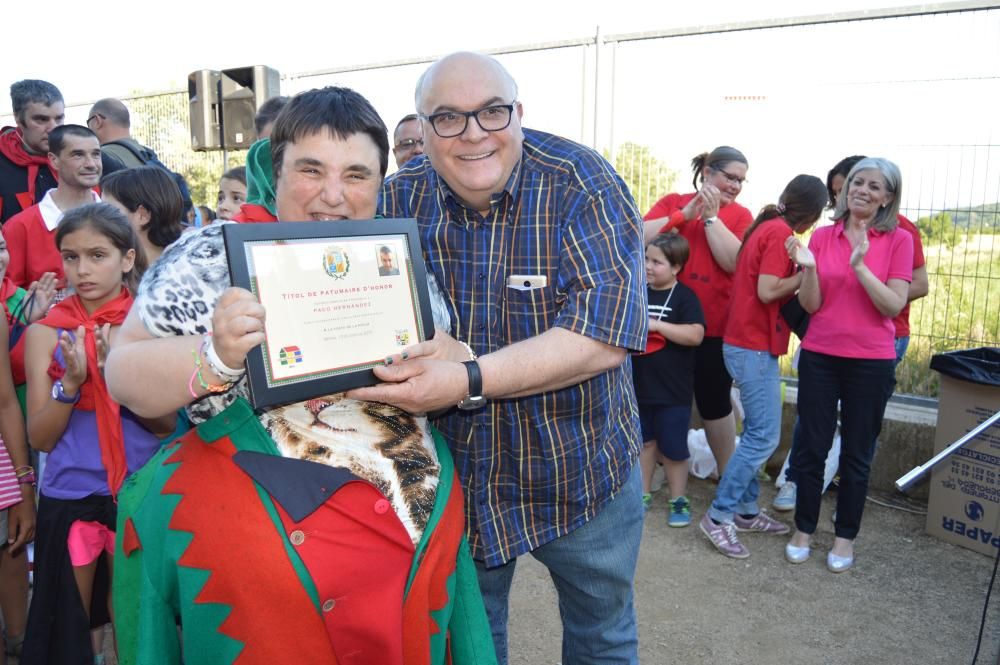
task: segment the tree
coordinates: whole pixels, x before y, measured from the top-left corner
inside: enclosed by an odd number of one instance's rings
[[[614,167],[629,188],[640,212],[647,212],[658,199],[673,190],[678,173],[653,156],[649,147],[631,142],[627,142],[618,147],[614,162]]]
[[[957,230],[950,212],[941,212],[931,216],[919,218],[915,224],[921,232],[922,237],[926,244],[943,244],[950,249],[958,242]]]

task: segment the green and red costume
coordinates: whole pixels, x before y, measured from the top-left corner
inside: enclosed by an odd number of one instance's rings
[[[114,596],[116,634],[121,664],[241,665],[382,663],[407,665],[496,664],[493,645],[465,535],[462,496],[447,446],[434,434],[441,472],[433,511],[416,547],[381,490],[344,469],[282,456],[248,403],[242,399],[163,450],[124,484],[119,500]]]

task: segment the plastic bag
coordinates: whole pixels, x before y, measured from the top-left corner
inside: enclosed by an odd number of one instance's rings
[[[708,445],[706,436],[703,429],[693,429],[688,431],[688,440],[690,473],[699,478],[704,479],[713,476],[717,477],[717,469],[714,457]]]
[[[833,442],[825,463],[823,490],[824,493],[836,475],[839,467],[839,461],[841,441],[839,427],[834,436]],[[789,463],[791,451],[789,451],[775,483],[776,487],[781,488],[786,482],[785,476]]]
[[[707,441],[704,429],[692,429],[688,431],[689,464],[690,474],[702,479],[711,478],[718,478],[717,463]],[[735,445],[739,446],[740,438],[738,435],[735,440]]]

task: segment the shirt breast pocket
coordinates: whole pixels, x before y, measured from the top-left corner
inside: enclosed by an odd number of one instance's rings
[[[508,344],[539,335],[552,327],[559,310],[566,298],[565,294],[559,294],[553,286],[546,286],[523,290],[506,287],[504,297],[504,309]]]

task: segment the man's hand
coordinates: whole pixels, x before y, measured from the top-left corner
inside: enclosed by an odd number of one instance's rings
[[[385,361],[388,366],[402,361],[423,358],[461,362],[472,359],[469,349],[438,327],[432,339],[407,347],[400,353],[389,356]]]
[[[454,406],[468,395],[468,374],[466,368],[458,362],[419,358],[399,364],[374,367],[374,373],[383,383],[373,386],[347,391],[347,397],[357,400],[380,402],[392,405],[415,415],[420,415]]]

